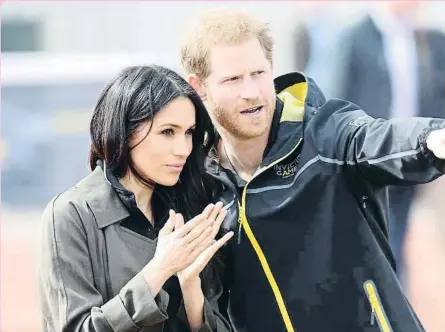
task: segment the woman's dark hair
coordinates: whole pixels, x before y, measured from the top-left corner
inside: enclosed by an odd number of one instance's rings
[[[93,170],[99,160],[104,161],[107,167],[119,178],[124,175],[130,170],[139,181],[154,189],[151,204],[155,224],[163,224],[168,217],[168,209],[172,208],[183,215],[186,221],[200,213],[207,204],[214,201],[215,191],[213,179],[205,172],[205,159],[216,140],[214,128],[203,103],[193,88],[179,75],[170,69],[155,65],[148,66],[135,66],[126,68],[104,88],[94,110],[90,125],[91,145],[89,159],[90,169]],[[169,187],[156,184],[146,178],[136,169],[130,156],[129,139],[142,122],[153,119],[155,115],[169,103],[179,97],[187,97],[194,105],[196,112],[196,128],[193,134],[193,148],[176,185]]]

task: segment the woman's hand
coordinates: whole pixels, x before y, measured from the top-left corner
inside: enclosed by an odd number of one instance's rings
[[[156,266],[159,270],[164,271],[168,278],[172,275],[182,270],[193,262],[208,244],[209,238],[214,232],[213,226],[214,222],[210,217],[215,205],[211,204],[205,208],[203,212],[192,219],[184,226],[182,214],[175,214],[171,209],[169,218],[161,230],[159,234],[157,246],[154,256],[151,262],[152,266]],[[181,224],[181,228],[176,226]]]
[[[208,236],[203,240],[201,248],[199,249],[199,253],[195,260],[188,266],[177,273],[177,275],[182,289],[188,285],[192,285],[200,284],[199,275],[204,268],[219,249],[232,237],[234,233],[230,232],[226,234],[220,239],[218,241],[214,241],[215,236],[217,235],[223,221],[227,214],[226,210],[221,202],[218,202],[214,207],[209,217],[209,221],[214,221],[212,229]],[[177,221],[174,229],[181,229],[187,226],[190,222],[185,225],[181,216],[175,220]]]

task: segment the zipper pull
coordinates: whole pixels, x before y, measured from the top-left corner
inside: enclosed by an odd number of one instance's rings
[[[371,316],[370,325],[373,326],[374,326],[375,322],[375,310],[373,305],[372,307]]]
[[[241,222],[239,220],[239,224],[237,238],[237,244],[240,244],[241,240],[241,236],[242,226]]]
[[[362,197],[363,203],[363,208],[366,209],[367,208],[367,204],[368,196],[364,196]]]
[[[240,244],[241,240],[242,223],[242,219],[245,212],[244,213],[243,207],[242,207],[240,202],[238,200],[238,222],[239,224],[237,238],[237,244]]]

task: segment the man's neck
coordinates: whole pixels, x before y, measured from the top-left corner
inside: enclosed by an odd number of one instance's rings
[[[264,152],[268,143],[269,131],[261,136],[247,140],[239,140],[228,134],[221,133],[221,140],[218,147],[221,165],[226,168],[231,170],[239,175],[243,179],[246,181],[250,181],[260,165],[262,161]]]

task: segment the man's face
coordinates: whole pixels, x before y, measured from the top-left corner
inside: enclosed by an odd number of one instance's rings
[[[388,1],[377,4],[385,10],[391,15],[396,18],[411,24],[415,22],[416,16],[418,13],[419,8],[421,4],[420,1],[412,1],[400,0],[396,1]]]
[[[263,135],[269,130],[272,120],[275,107],[275,100],[276,96],[273,79],[272,65],[266,57],[258,39],[254,38],[237,44],[223,45],[217,45],[212,47],[209,54],[210,66],[210,74],[203,85],[207,107],[213,122],[235,138],[244,140],[253,138]]]

